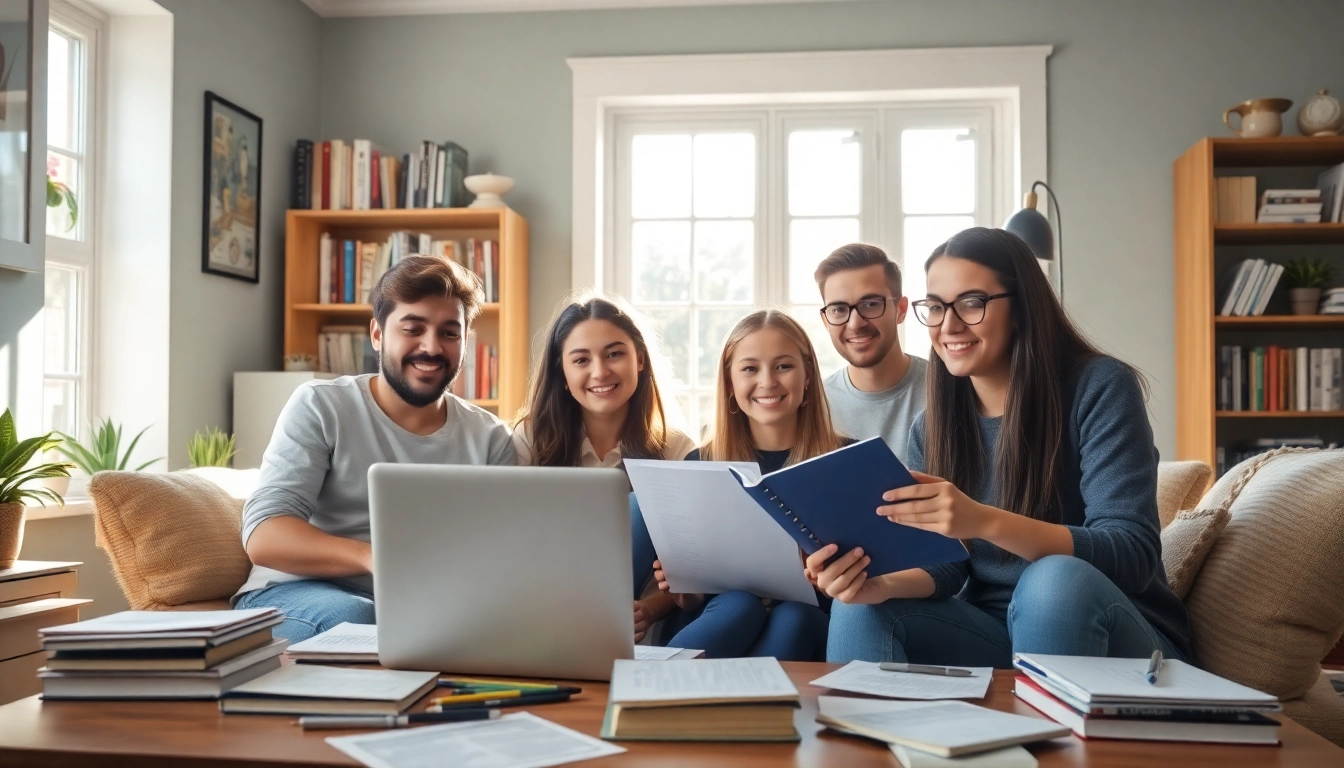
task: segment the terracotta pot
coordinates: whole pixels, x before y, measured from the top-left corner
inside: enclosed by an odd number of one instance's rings
[[[20,503],[0,504],[0,569],[8,569],[18,558],[22,545],[26,507]]]
[[[1290,298],[1293,315],[1314,315],[1319,313],[1320,296],[1323,289],[1317,288],[1295,288],[1290,290]]]

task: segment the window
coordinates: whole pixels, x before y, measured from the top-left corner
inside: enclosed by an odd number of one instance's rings
[[[671,363],[672,380],[659,383],[677,399],[686,422],[701,428],[713,420],[717,360],[724,338],[736,320],[756,307],[784,307],[811,335],[824,376],[843,365],[820,318],[820,296],[812,275],[819,261],[839,245],[860,240],[879,244],[902,266],[905,296],[924,297],[923,263],[933,248],[959,229],[993,223],[995,103],[955,104],[890,103],[826,108],[779,105],[746,110],[653,108],[616,111],[613,116],[607,220],[612,239],[606,283],[652,320]],[[930,349],[926,330],[911,316],[900,328],[903,348],[926,358]]]
[[[91,314],[96,265],[93,222],[95,181],[94,140],[95,91],[94,65],[99,26],[97,20],[70,7],[52,3],[48,45],[48,95],[47,176],[74,200],[47,209],[43,412],[44,430],[58,430],[77,436],[86,429],[89,417],[91,370]]]

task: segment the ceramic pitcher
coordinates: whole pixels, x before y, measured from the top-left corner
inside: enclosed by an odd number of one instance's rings
[[[1293,101],[1286,99],[1270,98],[1249,100],[1225,111],[1223,118],[1225,124],[1233,131],[1244,138],[1276,137],[1282,133],[1282,120],[1281,115],[1291,107]],[[1229,119],[1233,113],[1240,115],[1239,125],[1234,126]]]

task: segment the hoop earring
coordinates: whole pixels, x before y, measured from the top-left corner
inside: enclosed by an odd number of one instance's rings
[[[736,415],[740,413],[740,410],[734,410],[734,407],[736,404],[735,398],[730,398],[728,406],[728,413],[732,415]]]

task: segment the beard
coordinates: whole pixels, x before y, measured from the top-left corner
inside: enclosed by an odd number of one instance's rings
[[[409,405],[418,408],[428,407],[438,401],[457,376],[459,369],[458,363],[440,355],[411,354],[402,359],[399,367],[391,365],[384,350],[379,352],[380,374],[398,396]],[[439,383],[428,385],[427,389],[413,382],[406,374],[406,370],[412,367],[417,362],[442,364]]]
[[[894,347],[897,340],[896,334],[879,331],[875,346],[869,350],[858,354],[850,351],[847,345],[843,345],[836,350],[848,364],[861,369],[874,367],[881,364],[889,355]]]

